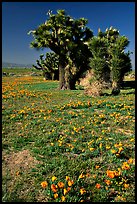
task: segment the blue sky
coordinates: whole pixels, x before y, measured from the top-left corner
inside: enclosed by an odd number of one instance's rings
[[[133,68],[134,70],[135,65],[135,2],[3,2],[2,5],[2,62],[8,62],[24,64],[35,64],[35,61],[38,59],[40,54],[51,50],[47,49],[41,51],[37,51],[31,48],[30,47],[30,43],[33,39],[32,35],[27,35],[28,31],[37,28],[40,24],[45,22],[48,16],[46,14],[50,8],[55,14],[58,9],[64,9],[67,13],[69,15],[76,19],[83,17],[89,20],[87,26],[92,30],[94,35],[96,35],[99,27],[103,32],[108,27],[112,26],[120,31],[120,35],[124,35],[129,38],[130,43],[127,49],[133,52],[134,54],[131,56]]]

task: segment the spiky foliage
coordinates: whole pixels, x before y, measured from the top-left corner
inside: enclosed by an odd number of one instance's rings
[[[129,43],[128,38],[124,36],[120,36],[119,31],[111,27],[104,32],[103,32],[99,29],[97,37],[94,37],[89,45],[89,47],[92,52],[93,56],[94,57],[90,59],[90,65],[93,70],[94,70],[95,78],[100,81],[107,81],[111,80],[112,84],[112,94],[116,95],[120,93],[120,84],[122,83],[125,73],[129,72],[131,70],[131,66],[130,53],[131,52],[125,53],[125,49],[128,45]]]
[[[46,53],[46,55],[45,59],[43,59],[44,55],[45,54],[41,54],[40,57],[40,59],[38,60],[36,60],[37,66],[35,65],[33,65],[33,67],[39,70],[42,70],[43,71],[43,75],[46,79],[50,79],[55,80],[53,79],[58,79],[59,75],[59,59],[58,55],[52,52],[48,52],[50,53]]]
[[[28,32],[33,34],[34,40],[31,44],[31,47],[36,48],[36,49],[48,47],[49,48],[56,53],[59,57],[59,71],[60,89],[65,89],[69,88],[71,89],[72,76],[70,76],[71,74],[71,67],[67,67],[71,60],[73,62],[74,57],[70,57],[77,54],[75,53],[74,55],[74,50],[76,50],[80,44],[85,42],[89,40],[93,35],[92,31],[88,28],[86,27],[87,21],[86,19],[82,18],[75,20],[73,18],[66,14],[67,13],[63,10],[58,10],[56,15],[50,13],[48,18],[45,23],[42,24],[37,28],[34,31]],[[79,71],[82,72],[81,68]]]

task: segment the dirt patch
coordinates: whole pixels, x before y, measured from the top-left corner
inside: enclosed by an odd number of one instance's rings
[[[31,155],[29,150],[24,150],[22,151],[16,152],[18,153],[13,152],[9,154],[4,154],[3,152],[2,159],[3,159],[5,168],[8,168],[10,170],[11,174],[12,175],[13,175],[18,172],[23,172],[21,171],[25,172],[30,171],[28,170],[32,168],[36,166],[34,165],[41,163],[33,157]]]

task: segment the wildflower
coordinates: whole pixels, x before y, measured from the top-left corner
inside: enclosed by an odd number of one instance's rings
[[[74,183],[74,181],[73,180],[69,180],[68,182],[68,186],[72,186]]]
[[[127,161],[129,164],[133,163],[133,159],[131,158]]]
[[[124,162],[122,166],[122,169],[125,170],[131,169],[130,168],[130,167],[128,163],[126,162]]]
[[[91,104],[90,101],[88,101],[88,105],[90,108]]]
[[[52,180],[53,182],[58,178],[54,176],[53,175]]]
[[[123,148],[121,146],[118,151],[119,154],[121,151],[123,151]]]
[[[113,172],[115,173],[115,176],[120,176],[121,175],[121,171],[116,172],[118,171]]]
[[[116,153],[116,150],[112,149],[111,151],[113,154]]]
[[[68,193],[71,189],[69,186],[67,189],[67,191]]]
[[[17,177],[20,173],[18,170],[16,173]]]
[[[85,176],[82,172],[79,177],[80,178],[84,178]]]
[[[102,148],[102,143],[100,143],[99,148]]]
[[[58,199],[58,194],[56,192],[54,195],[55,200],[57,197]]]
[[[88,174],[87,172],[86,177],[90,177],[91,176],[89,172]]]
[[[66,180],[69,181],[70,179],[70,177],[68,176],[66,176]]]
[[[114,178],[115,176],[115,172],[113,171],[107,170],[107,176],[110,178]]]
[[[41,184],[42,187],[45,188],[46,188],[48,184],[47,181],[43,181]]]
[[[128,188],[129,186],[130,185],[125,183],[124,186],[124,188]]]
[[[111,147],[106,145],[106,149],[110,149]]]
[[[96,185],[97,190],[98,189],[102,188],[101,187],[101,186],[98,182]]]
[[[51,190],[56,193],[57,192],[57,188],[55,184],[52,184],[51,186]]]
[[[86,191],[84,188],[81,188],[80,191],[81,195],[82,195],[87,192]]]
[[[96,165],[95,168],[97,169],[101,166]]]
[[[65,187],[63,192],[65,196],[66,195],[68,191],[67,190]]]
[[[66,198],[64,197],[66,196],[62,196],[61,198],[62,202],[64,202]]]
[[[58,186],[59,188],[63,188],[64,187],[64,183],[62,182],[58,182]]]
[[[111,183],[111,182],[112,181],[108,180],[103,181],[108,185],[112,184]]]
[[[54,147],[54,143],[50,143],[52,147],[53,145]]]
[[[92,150],[93,152],[94,148],[89,148],[91,152]]]

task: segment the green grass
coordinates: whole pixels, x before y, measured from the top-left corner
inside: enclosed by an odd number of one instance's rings
[[[105,202],[135,202],[135,174],[134,176],[135,165],[134,161],[135,157],[135,138],[134,134],[135,130],[135,98],[134,89],[121,90],[120,96],[103,96],[94,98],[84,95],[84,90],[79,90],[71,91],[67,90],[61,91],[57,90],[58,85],[58,81],[43,81],[42,77],[22,78],[3,77],[2,126],[3,175],[2,190],[2,198],[3,202],[54,202],[64,200],[69,202],[90,201],[96,202],[100,201]],[[55,200],[54,194],[49,185],[53,184],[57,185],[60,181],[64,183],[64,187],[57,190],[58,196]],[[71,190],[64,195],[64,188],[69,188],[66,176],[70,177],[70,185]],[[47,181],[48,185],[45,189],[41,186],[42,181]],[[114,177],[106,173],[107,170],[113,171]],[[108,179],[112,183],[108,185],[105,183]],[[50,179],[54,176],[58,178],[53,181]],[[26,154],[23,158],[24,151]],[[78,177],[82,174],[82,178]]]

